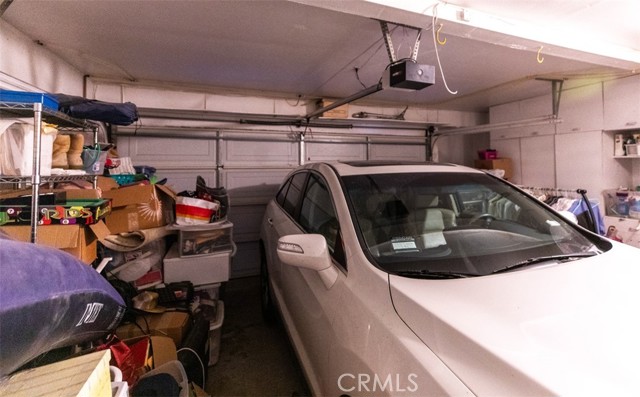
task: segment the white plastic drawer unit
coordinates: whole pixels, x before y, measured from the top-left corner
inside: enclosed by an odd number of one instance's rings
[[[230,272],[231,260],[233,252],[231,249],[207,255],[181,257],[178,252],[178,248],[177,244],[173,244],[163,260],[164,270],[164,282],[167,283],[183,281],[190,281],[195,285],[200,285],[224,282],[228,281]]]
[[[233,246],[233,224],[227,220],[213,223],[192,225],[171,225],[170,229],[178,230],[179,237],[178,244],[178,252],[181,257],[193,256],[208,255],[218,252],[232,250]]]

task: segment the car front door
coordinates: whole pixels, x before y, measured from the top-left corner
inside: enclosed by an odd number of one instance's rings
[[[331,287],[324,283],[317,271],[299,267],[282,265],[282,292],[290,318],[291,334],[307,372],[312,389],[319,394],[325,391],[327,386],[320,383],[327,381],[329,348],[336,340],[335,332],[332,328],[332,321],[337,308],[341,306],[341,299],[346,273],[343,264],[343,250],[339,225],[331,195],[324,180],[319,174],[311,173],[300,201],[297,213],[297,222],[306,233],[316,233],[324,236],[333,259],[333,266],[337,268],[338,279]]]

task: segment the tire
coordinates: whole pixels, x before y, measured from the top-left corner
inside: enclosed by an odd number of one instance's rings
[[[276,322],[277,318],[277,313],[269,280],[268,268],[267,264],[265,248],[262,240],[260,243],[260,286],[261,310],[263,318],[267,323],[272,324]]]

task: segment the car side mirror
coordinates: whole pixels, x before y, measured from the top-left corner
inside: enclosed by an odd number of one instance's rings
[[[314,270],[318,273],[328,290],[337,281],[338,271],[333,265],[325,237],[319,234],[295,234],[293,235],[285,235],[278,240],[277,251],[278,257],[283,264],[296,267]]]

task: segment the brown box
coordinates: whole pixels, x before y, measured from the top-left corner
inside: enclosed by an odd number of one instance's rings
[[[112,397],[109,363],[111,358],[111,353],[110,349],[105,349],[62,360],[56,361],[50,364],[22,370],[14,373],[9,376],[3,377],[0,392],[5,396],[43,396],[47,395],[72,396]]]
[[[485,159],[487,160],[476,159],[474,163],[475,168],[484,169],[501,169],[505,171],[504,179],[510,180],[513,176],[513,169],[512,162],[510,158],[497,158],[495,159]]]
[[[97,189],[66,189],[68,190],[58,191],[57,195],[62,195],[67,200],[76,200],[101,199],[101,191]]]
[[[347,104],[342,105],[327,111],[323,113],[320,117],[326,118],[343,119],[349,117],[349,105]],[[320,108],[331,105],[334,101],[323,99],[319,104]]]
[[[111,199],[112,212],[106,219],[106,223],[110,230],[114,234],[138,231],[138,230],[159,227],[174,222],[175,193],[168,187],[161,185],[134,185],[103,192],[103,197]]]
[[[176,345],[173,339],[169,337],[165,336],[150,336],[153,355],[153,363],[155,368],[170,361],[177,360],[177,350]]]
[[[121,325],[116,329],[116,335],[123,340],[128,339],[147,334],[154,336],[154,335],[170,337],[174,342],[176,346],[181,346],[183,339],[189,331],[191,326],[189,313],[184,312],[172,311],[168,311],[160,314],[147,314],[143,316],[138,316],[136,320],[137,324],[129,323]]]
[[[111,177],[107,176],[97,176],[97,187],[103,192],[119,188],[119,185],[115,179]]]
[[[60,249],[73,255],[85,263],[90,264],[97,258],[97,242],[111,233],[103,222],[101,221],[91,225],[48,225],[37,228],[37,243],[40,244]],[[16,240],[28,242],[31,240],[31,226],[27,225],[15,225],[11,226],[1,226],[0,229]]]

